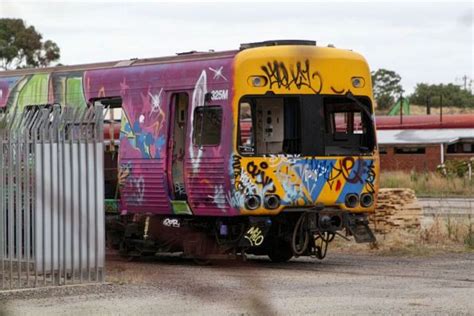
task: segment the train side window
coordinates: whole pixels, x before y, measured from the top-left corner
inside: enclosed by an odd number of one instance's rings
[[[194,112],[193,127],[193,143],[198,146],[215,146],[220,144],[222,121],[222,108],[219,106],[201,106],[196,108]]]

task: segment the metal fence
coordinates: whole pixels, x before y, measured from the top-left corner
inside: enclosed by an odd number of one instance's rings
[[[21,111],[13,110],[0,114],[0,290],[103,281],[105,256],[103,165],[103,107],[77,108],[45,105],[26,107]]]

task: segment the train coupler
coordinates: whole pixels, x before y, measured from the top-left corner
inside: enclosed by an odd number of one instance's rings
[[[372,243],[376,241],[375,236],[372,231],[368,225],[368,220],[366,215],[352,214],[346,214],[345,219],[345,226],[354,237],[355,241],[358,243]]]

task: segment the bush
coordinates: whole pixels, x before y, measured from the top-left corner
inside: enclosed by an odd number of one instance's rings
[[[416,84],[415,92],[409,97],[411,103],[416,104],[424,105],[428,102],[435,107],[439,107],[441,102],[440,96],[442,96],[442,102],[443,106],[452,106],[461,107],[474,108],[474,96],[471,91],[462,89],[458,86],[451,83],[447,84],[431,85],[423,83]]]

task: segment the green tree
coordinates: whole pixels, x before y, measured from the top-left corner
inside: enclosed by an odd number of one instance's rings
[[[401,79],[400,75],[393,71],[381,68],[371,73],[374,95],[377,102],[378,108],[382,109],[386,109],[392,106],[401,93],[403,93],[403,89],[400,83]]]
[[[42,36],[33,26],[27,27],[22,19],[14,19],[2,18],[0,21],[0,67],[5,70],[10,69],[32,67],[43,67],[47,66],[52,62],[57,61],[60,57],[60,50],[56,43],[50,40],[43,41]]]
[[[439,85],[432,84],[420,83],[416,85],[414,92],[410,97],[410,103],[423,105],[429,103],[435,107],[439,106],[442,99],[443,106],[468,107],[474,107],[474,96],[470,90],[463,89],[459,86],[451,83],[447,84],[437,84]]]

